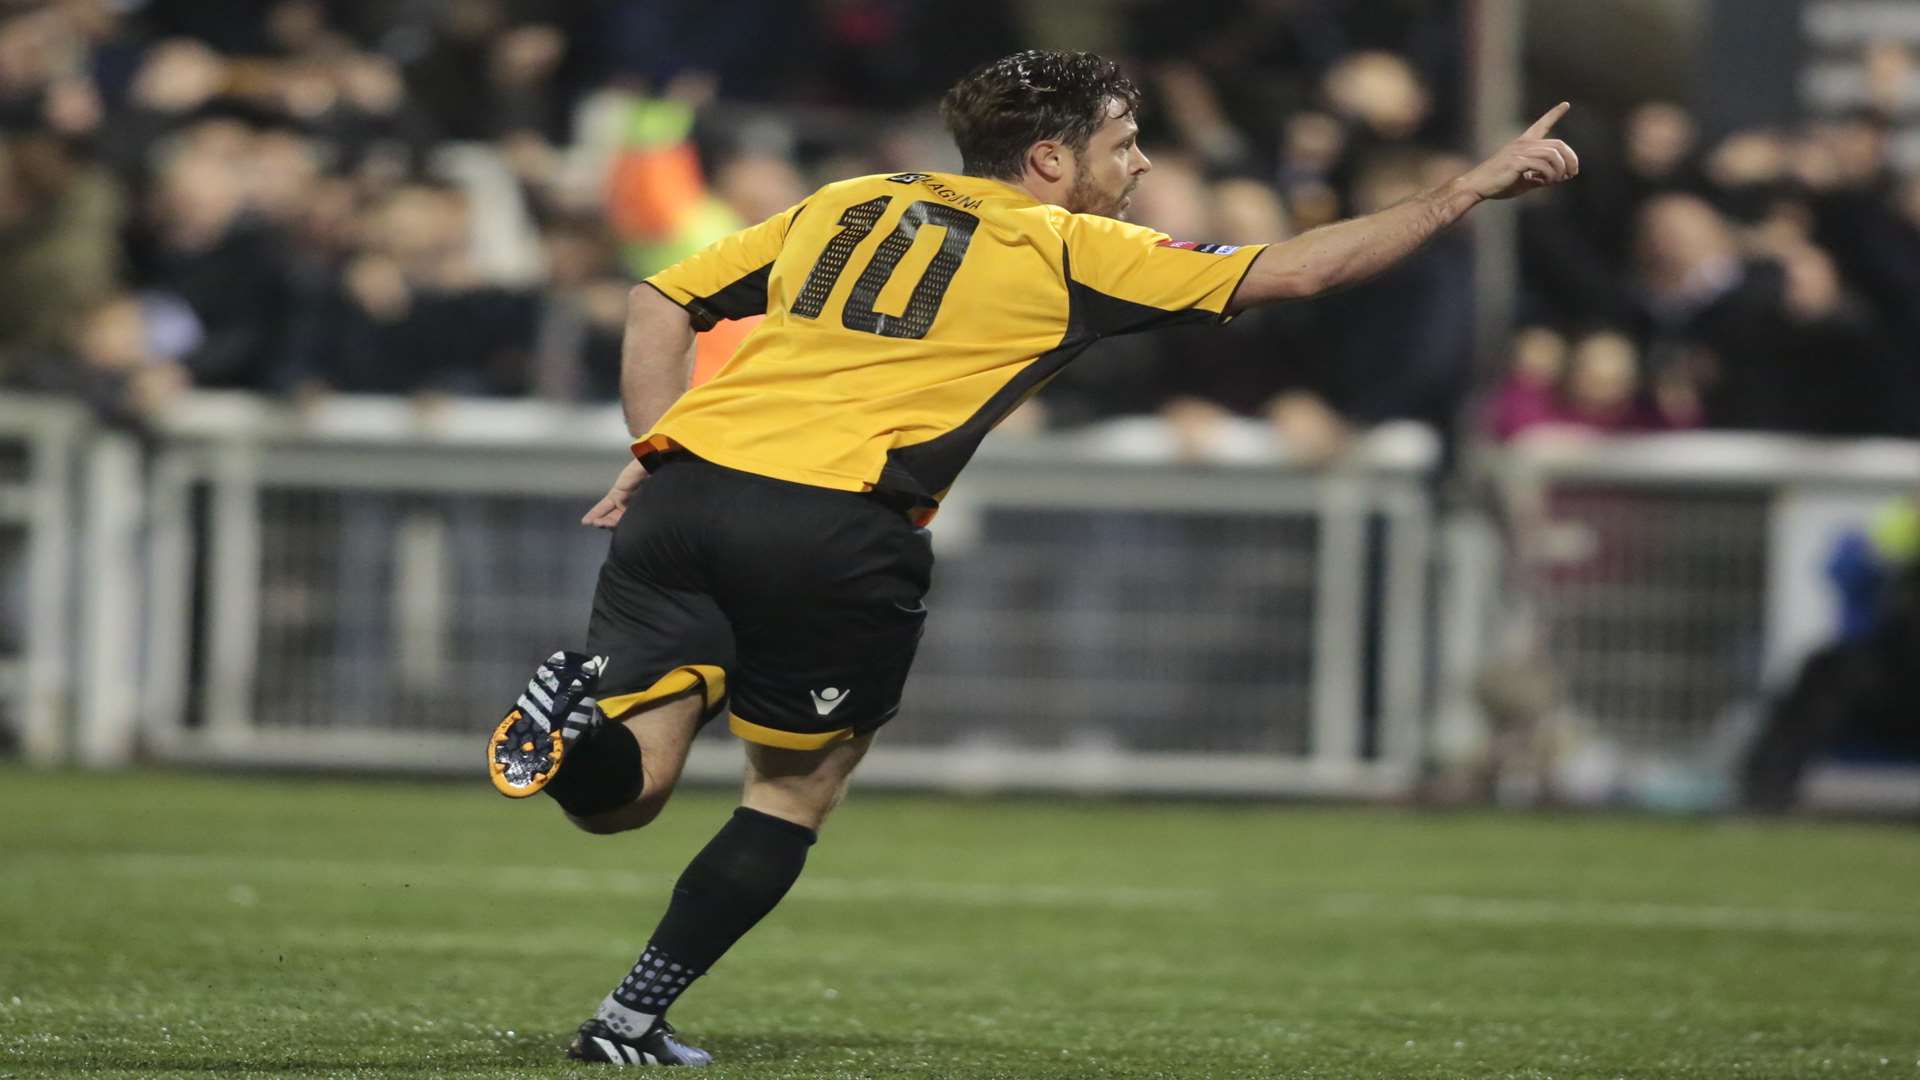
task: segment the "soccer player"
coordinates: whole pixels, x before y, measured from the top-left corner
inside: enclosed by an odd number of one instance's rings
[[[605,835],[646,826],[669,800],[697,730],[722,714],[748,751],[742,804],[684,871],[641,958],[580,1028],[569,1055],[612,1064],[707,1065],[711,1056],[680,1041],[665,1019],[670,1006],[785,896],[877,730],[894,717],[922,629],[932,558],[925,524],[986,433],[1099,338],[1195,320],[1222,321],[1251,305],[1310,297],[1363,280],[1407,256],[1480,203],[1567,181],[1580,170],[1574,150],[1548,133],[1569,107],[1563,102],[1491,158],[1454,180],[1391,208],[1273,244],[1193,243],[1123,222],[1132,192],[1152,167],[1136,140],[1140,92],[1111,62],[1091,54],[1031,50],[983,66],[950,90],[941,110],[963,156],[963,174],[912,172],[848,179],[651,277],[631,292],[621,388],[635,456],[583,523],[614,531],[593,604],[584,653],[558,652],[543,665],[489,743],[493,782],[509,797],[546,791],[581,829]],[[712,381],[687,390],[694,335],[722,319],[766,317]]]

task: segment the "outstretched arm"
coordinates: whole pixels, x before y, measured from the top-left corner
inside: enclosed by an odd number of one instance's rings
[[[1486,199],[1505,199],[1564,182],[1579,174],[1579,159],[1570,146],[1547,135],[1571,107],[1563,102],[1536,121],[1526,132],[1484,162],[1454,180],[1377,213],[1323,227],[1266,248],[1252,264],[1229,305],[1229,314],[1263,303],[1304,298],[1350,286],[1378,274],[1408,256]]]
[[[628,316],[623,337],[620,385],[623,412],[630,433],[636,438],[646,435],[676,400],[687,390],[691,377],[695,336],[686,310],[649,284],[640,284],[630,290]],[[583,524],[609,530],[618,524],[634,491],[647,476],[644,467],[636,460],[629,461],[609,491],[582,519]]]

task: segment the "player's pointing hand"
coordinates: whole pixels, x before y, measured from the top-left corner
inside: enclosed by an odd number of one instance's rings
[[[1463,179],[1470,189],[1486,199],[1509,199],[1536,189],[1563,183],[1578,175],[1580,168],[1578,156],[1565,141],[1549,137],[1553,128],[1572,106],[1562,102],[1542,116],[1520,136],[1468,173]]]

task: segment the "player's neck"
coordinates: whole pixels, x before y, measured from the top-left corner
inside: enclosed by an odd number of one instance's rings
[[[1064,201],[1071,189],[1071,185],[1051,184],[1029,173],[1019,177],[1008,178],[984,176],[972,176],[973,179],[1001,186],[1039,203],[1064,206]]]

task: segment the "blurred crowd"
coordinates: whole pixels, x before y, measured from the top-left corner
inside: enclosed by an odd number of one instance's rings
[[[1553,192],[1522,211],[1525,327],[1514,336],[1509,374],[1489,405],[1488,424],[1499,438],[1546,426],[1612,432],[1704,426],[1838,436],[1920,435],[1920,233],[1920,176],[1900,176],[1893,163],[1890,121],[1919,80],[1910,51],[1886,44],[1872,49],[1867,70],[1893,70],[1885,103],[1779,130],[1740,130],[1710,141],[1688,111],[1672,103],[1645,103],[1625,116],[1616,149],[1587,154],[1582,182]]]
[[[0,7],[0,381],[88,398],[105,414],[135,425],[191,386],[305,397],[331,392],[450,393],[597,401],[615,397],[625,290],[632,281],[836,178],[867,172],[956,167],[932,105],[971,65],[1032,43],[1018,0],[978,0],[964,17],[908,0],[706,0],[698,4],[572,0],[49,0]],[[1459,230],[1377,281],[1314,304],[1258,310],[1229,325],[1106,342],[1016,420],[1032,428],[1153,415],[1174,452],[1201,457],[1273,451],[1324,458],[1361,430],[1403,419],[1447,429],[1472,414],[1500,439],[1539,428],[1617,431],[1716,425],[1846,434],[1913,433],[1920,402],[1920,311],[1904,301],[1920,281],[1920,184],[1894,176],[1881,112],[1708,141],[1681,107],[1655,103],[1585,132],[1585,176],[1524,211],[1522,328],[1503,381],[1475,395],[1473,236]],[[1114,8],[1129,67],[1149,92],[1143,142],[1156,163],[1131,216],[1179,238],[1236,242],[1273,239],[1394,202],[1461,169],[1462,30],[1457,0],[1143,0]],[[749,327],[702,336],[702,367],[715,366]]]

